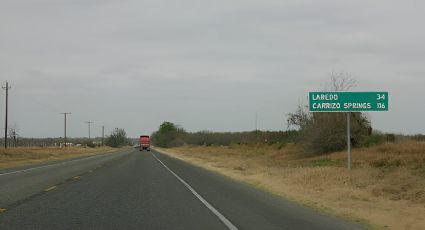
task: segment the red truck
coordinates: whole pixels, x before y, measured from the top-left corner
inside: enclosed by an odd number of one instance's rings
[[[150,137],[147,135],[141,135],[139,141],[139,151],[141,151],[145,150],[150,151]]]

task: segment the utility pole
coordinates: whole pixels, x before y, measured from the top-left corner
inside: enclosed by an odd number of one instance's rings
[[[90,140],[91,137],[91,133],[90,135],[91,129],[91,124],[95,122],[89,121],[84,122],[88,124],[88,137]]]
[[[104,146],[104,126],[102,126],[102,146]]]
[[[69,112],[63,112],[65,113],[60,113],[64,115],[64,146],[67,147],[67,115],[72,113]]]
[[[8,90],[11,89],[11,88],[8,83],[9,82],[6,82],[6,86],[5,87],[1,87],[6,91],[6,102],[5,119],[5,125],[4,142],[4,146],[6,150],[7,147],[7,138],[8,134],[7,136],[8,130]]]

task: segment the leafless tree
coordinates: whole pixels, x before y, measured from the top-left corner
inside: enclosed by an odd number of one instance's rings
[[[288,114],[287,125],[288,125],[288,129],[292,126],[298,127],[299,129],[303,129],[307,127],[310,123],[312,121],[312,117],[311,113],[308,112],[308,107],[306,106],[299,105],[295,113],[292,113]]]
[[[18,129],[16,128],[16,124],[14,127],[10,128],[9,127],[8,133],[10,141],[11,139],[11,143],[15,148],[17,145],[18,137],[19,137],[18,133]]]
[[[332,72],[330,82],[325,87],[325,91],[347,91],[357,86],[357,82],[356,80],[351,74],[342,72]]]

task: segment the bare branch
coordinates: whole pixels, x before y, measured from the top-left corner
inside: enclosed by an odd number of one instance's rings
[[[347,91],[357,86],[357,82],[355,78],[350,74],[341,72],[337,73],[333,72],[331,75],[331,80],[329,84],[326,88],[325,86],[325,91]]]

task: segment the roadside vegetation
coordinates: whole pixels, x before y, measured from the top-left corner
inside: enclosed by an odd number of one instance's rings
[[[131,145],[132,141],[128,138],[124,129],[115,128],[105,140],[105,145],[103,146],[100,138],[89,139],[87,138],[69,138],[67,147],[64,146],[61,138],[52,138],[38,139],[20,138],[17,146],[11,146],[6,149],[0,149],[0,168],[10,168],[44,162],[67,159],[104,153],[116,152],[124,149]],[[33,147],[33,144],[38,144],[38,146]]]
[[[64,148],[54,147],[35,147],[31,148],[23,147],[15,147],[17,148],[0,149],[0,168],[10,168],[37,163],[59,160],[67,159],[84,156],[88,156],[97,154],[102,153],[107,153],[116,151],[120,150],[115,148],[107,147],[88,148],[76,147],[68,147]]]
[[[307,119],[316,119],[313,125],[293,130],[281,131],[262,131],[258,130],[243,132],[214,132],[208,131],[188,132],[182,127],[171,122],[164,122],[157,131],[152,134],[152,142],[154,146],[163,147],[177,147],[189,145],[198,146],[219,146],[242,145],[252,146],[263,145],[274,145],[282,148],[288,144],[293,144],[297,145],[300,151],[310,156],[321,155],[342,150],[346,148],[346,131],[343,127],[337,126],[345,122],[345,115],[341,116],[335,113],[331,114],[323,113],[315,118],[312,116]],[[352,146],[356,148],[369,147],[388,142],[393,142],[397,140],[425,140],[425,136],[419,135],[412,136],[389,134],[376,131],[372,131],[366,119],[356,124],[353,124],[353,131]],[[359,122],[362,118],[360,113],[352,114],[353,118],[359,117]],[[338,127],[338,131],[332,131],[331,127]],[[332,125],[325,125],[325,123],[331,123]]]
[[[128,138],[126,133],[124,129],[116,128],[106,139],[106,145],[110,147],[117,148],[125,146],[130,146],[131,144],[131,140]]]
[[[287,131],[264,131],[256,130],[249,132],[212,132],[208,131],[188,132],[182,127],[171,122],[167,121],[160,125],[159,129],[152,134],[152,141],[155,146],[164,147],[177,147],[187,145],[202,145],[209,146],[213,145],[224,146],[228,146],[234,144],[246,144],[250,145],[263,144],[267,144],[272,145],[277,144],[281,147],[289,143],[293,143],[297,145],[300,151],[313,156],[330,153],[346,149],[347,145],[347,126],[346,113],[310,113],[307,106],[300,104],[295,110],[295,112],[287,114]],[[396,135],[392,134],[386,134],[373,130],[369,116],[360,112],[350,113],[351,119],[351,145],[355,148],[368,147],[380,144],[386,141],[396,141]],[[325,91],[347,91],[356,86],[356,81],[349,74],[337,73],[332,75],[329,84],[325,87]]]
[[[259,131],[259,130],[247,132],[212,132],[208,131],[192,132],[187,132],[181,127],[170,122],[164,122],[160,127],[158,131],[152,134],[152,141],[155,146],[162,147],[175,147],[187,145],[216,146],[228,146],[234,144],[246,144],[250,145],[255,144],[279,144],[284,145],[296,141],[298,137],[298,131]]]
[[[139,138],[133,139],[128,138],[125,130],[120,128],[115,128],[111,133],[104,138],[100,137],[89,138],[85,137],[67,137],[67,146],[76,147],[87,147],[92,148],[101,147],[102,145],[106,145],[112,147],[119,147],[123,146],[130,145],[137,142]],[[8,147],[12,148],[19,147],[33,148],[54,147],[60,147],[64,146],[64,141],[63,137],[49,138],[36,138],[18,137],[13,138],[8,138]],[[0,146],[4,146],[4,139],[0,139]]]

